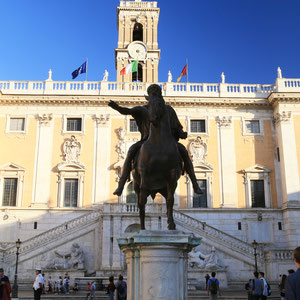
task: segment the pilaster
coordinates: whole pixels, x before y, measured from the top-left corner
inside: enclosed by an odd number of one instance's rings
[[[31,206],[36,206],[47,207],[48,205],[50,193],[50,183],[52,160],[52,155],[53,133],[54,135],[53,129],[52,114],[38,114],[36,118],[38,122],[35,160],[35,164],[33,188],[33,193],[32,202]]]
[[[237,181],[236,165],[235,144],[234,132],[232,124],[232,117],[225,116],[221,117],[220,116],[215,119],[218,125],[218,133],[219,155],[219,161],[221,173],[220,176],[220,193],[221,197],[220,202],[222,207],[238,207]]]

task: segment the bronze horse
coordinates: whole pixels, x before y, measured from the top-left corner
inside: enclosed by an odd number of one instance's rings
[[[167,221],[169,230],[175,230],[176,228],[173,218],[174,195],[177,185],[177,181],[180,177],[183,169],[182,160],[178,148],[177,143],[172,134],[167,107],[163,98],[155,96],[150,98],[148,104],[148,113],[150,124],[150,133],[148,139],[144,142],[136,156],[132,173],[134,181],[134,189],[137,194],[141,229],[145,229],[145,207],[149,194],[154,199],[156,194],[159,193],[165,197],[167,206]]]

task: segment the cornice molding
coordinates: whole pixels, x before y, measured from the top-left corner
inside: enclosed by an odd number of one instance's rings
[[[299,103],[300,105],[300,93],[295,92],[287,93],[289,92],[286,92],[282,93],[271,93],[267,99],[270,104],[274,105],[282,103]]]
[[[111,95],[103,95],[99,96],[93,95],[89,96],[85,95],[80,96],[78,95],[40,95],[35,96],[31,95],[2,95],[0,98],[0,105],[26,105],[30,104],[41,105],[77,105],[106,106],[111,98],[121,105],[144,105],[148,102],[141,96],[133,96]],[[267,99],[261,99],[257,98],[253,99],[229,98],[212,98],[204,97],[200,98],[186,97],[164,96],[166,103],[171,105],[174,107],[196,106],[217,107],[233,107],[231,108],[241,107],[272,108],[271,103],[269,103]]]

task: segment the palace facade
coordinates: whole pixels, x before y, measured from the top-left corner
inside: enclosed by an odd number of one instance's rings
[[[19,259],[19,278],[25,282],[33,278],[33,269],[38,265],[44,268],[55,258],[54,251],[67,252],[74,243],[80,244],[85,258],[83,274],[101,277],[111,273],[119,274],[125,270],[124,257],[118,247],[117,238],[124,233],[138,230],[139,217],[132,182],[128,182],[121,197],[113,196],[129,146],[139,140],[139,134],[134,120],[129,116],[122,116],[107,106],[110,98],[122,106],[144,105],[147,86],[157,82],[162,88],[165,101],[175,109],[189,138],[180,141],[188,148],[199,184],[204,193],[199,197],[194,194],[189,178],[186,174],[179,180],[176,192],[174,217],[178,229],[190,232],[202,237],[201,252],[210,253],[213,246],[216,250],[219,268],[227,279],[228,285],[240,284],[252,276],[255,264],[253,241],[257,242],[257,262],[260,270],[264,270],[269,280],[275,282],[293,266],[292,251],[300,242],[300,79],[284,78],[279,68],[274,84],[227,84],[223,75],[221,83],[173,83],[170,73],[168,82],[158,82],[160,51],[157,38],[159,15],[157,2],[136,1],[121,1],[117,9],[118,43],[115,52],[117,82],[108,81],[107,76],[101,82],[81,81],[53,81],[51,70],[46,81],[0,81],[0,262],[12,279],[15,266],[15,242],[18,238],[22,241]],[[162,197],[148,200],[146,225],[147,229],[166,229],[165,203]],[[138,72],[122,76],[119,71],[133,60],[138,60]]]

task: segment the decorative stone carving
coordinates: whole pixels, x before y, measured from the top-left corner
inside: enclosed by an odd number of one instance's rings
[[[81,270],[79,269],[84,269],[84,254],[82,249],[79,244],[75,243],[73,243],[70,251],[66,253],[59,253],[58,251],[54,251],[54,252],[57,257],[47,264],[45,268],[48,269],[53,269],[57,270],[62,269],[76,269]]]
[[[218,258],[216,254],[216,250],[213,246],[211,249],[211,252],[207,254],[203,254],[199,249],[199,247],[195,247],[189,254],[189,265],[192,269],[196,267],[201,269],[210,270],[223,269],[225,268],[219,265],[218,264]]]
[[[291,111],[282,111],[280,114],[279,112],[273,115],[273,124],[276,125],[280,123],[281,122],[286,122],[290,121],[291,117]]]
[[[76,138],[73,134],[71,137],[64,142],[63,147],[63,152],[65,159],[66,162],[69,163],[79,163],[79,157],[81,150],[81,144]]]
[[[119,127],[116,131],[118,135],[119,139],[119,141],[116,147],[116,150],[118,154],[118,162],[113,165],[113,167],[116,171],[118,176],[117,180],[117,182],[119,178],[121,173],[121,169],[124,163],[125,158],[126,154],[125,149],[125,136],[126,132],[124,128],[123,127]]]
[[[107,82],[108,80],[108,78],[109,74],[107,70],[104,71],[102,82],[103,81]]]
[[[94,115],[94,120],[96,121],[97,125],[108,125],[108,123],[110,119],[110,115],[108,114],[105,115],[103,114],[99,115]]]
[[[228,117],[224,116],[223,117],[217,116],[216,119],[216,121],[219,126],[220,127],[224,127],[228,128],[231,127],[232,121],[232,117]]]
[[[40,125],[48,125],[53,118],[53,114],[38,114],[36,117],[36,118],[39,122]]]
[[[196,139],[191,140],[191,142],[189,145],[189,150],[191,157],[191,159],[194,165],[198,165],[205,161],[207,154],[207,145],[202,139],[199,135]]]

